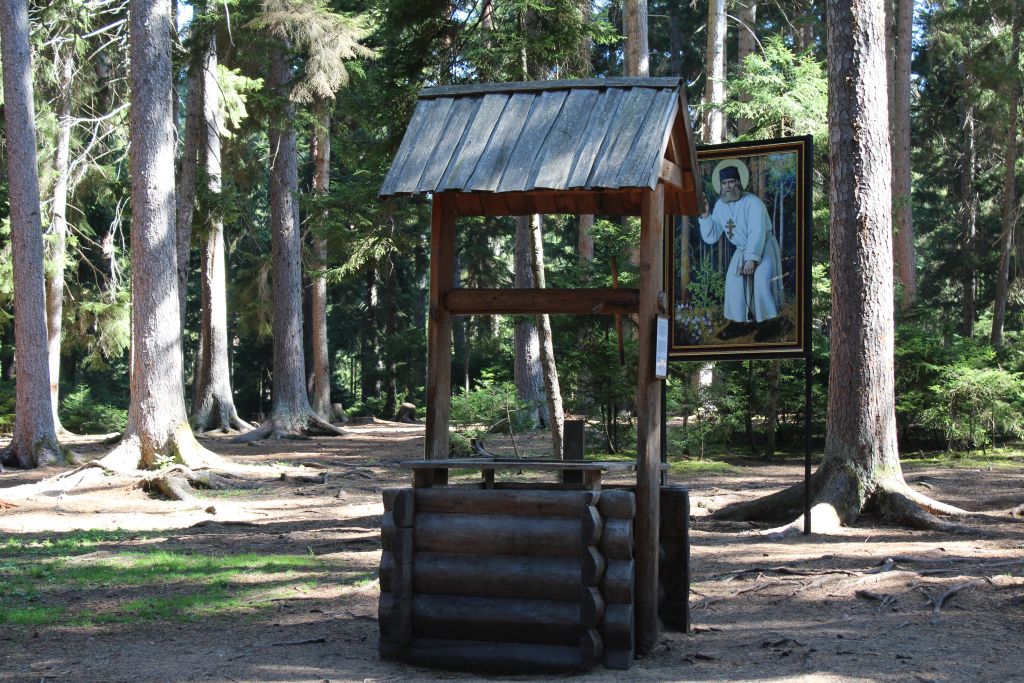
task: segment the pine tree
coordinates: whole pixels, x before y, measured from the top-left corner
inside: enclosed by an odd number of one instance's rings
[[[15,351],[17,367],[14,437],[7,449],[0,454],[0,461],[24,468],[31,468],[63,462],[65,458],[55,432],[49,375],[43,265],[43,250],[36,155],[36,135],[27,0],[11,0],[0,7],[0,22],[6,131],[14,290],[15,328]]]

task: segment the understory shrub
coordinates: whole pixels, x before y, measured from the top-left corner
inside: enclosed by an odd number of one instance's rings
[[[83,384],[77,386],[62,399],[61,404],[60,416],[63,426],[71,431],[85,434],[96,433],[106,433],[123,431],[127,423],[128,410],[102,402],[92,395],[91,387]]]

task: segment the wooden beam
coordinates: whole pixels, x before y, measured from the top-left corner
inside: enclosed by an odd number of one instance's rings
[[[448,96],[471,95],[480,95],[490,93],[507,93],[586,88],[602,89],[615,88],[643,87],[664,89],[682,87],[680,77],[642,77],[616,77],[610,78],[495,83],[432,87],[423,89],[419,95],[420,99]]]
[[[661,180],[674,186],[682,190],[684,186],[684,177],[682,169],[675,163],[664,158],[662,161],[659,177]]]
[[[477,216],[530,215],[536,213],[595,214],[618,215],[640,215],[640,195],[648,188],[624,188],[613,190],[537,190],[525,192],[493,193],[477,193],[457,192],[443,193],[455,203],[455,211],[458,216]]]
[[[452,316],[443,304],[445,295],[453,286],[455,255],[455,206],[450,197],[437,193],[433,198],[430,264],[428,343],[428,363],[426,393],[426,412],[425,459],[442,459],[449,457],[449,425],[451,400]]]
[[[679,88],[679,99],[681,115],[676,117],[676,125],[672,135],[676,141],[680,156],[676,159],[676,163],[685,171],[689,171],[694,180],[699,174],[699,168],[691,123],[688,114],[688,107],[686,99],[685,88]],[[695,186],[698,190],[696,194],[696,209],[695,214],[700,214],[707,210],[705,193],[699,188],[699,183],[695,182]]]
[[[660,182],[655,190],[643,194],[642,202],[640,250],[640,292],[638,316],[639,357],[638,362],[637,421],[638,443],[637,457],[636,578],[636,614],[637,648],[641,653],[649,653],[658,642],[659,632],[658,609],[658,583],[660,508],[661,380],[655,378],[655,340],[658,299],[663,283],[664,187]]]
[[[522,314],[560,314],[581,315],[604,314],[632,314],[638,311],[639,291],[634,289],[620,289],[602,288],[598,289],[453,289],[446,294],[443,300],[446,310],[453,315]]]

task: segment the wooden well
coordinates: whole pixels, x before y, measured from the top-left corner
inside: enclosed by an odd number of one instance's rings
[[[683,84],[678,78],[610,78],[425,88],[381,192],[382,197],[431,194],[432,208],[425,461],[448,459],[453,315],[478,314],[632,314],[638,321],[639,352],[636,484],[628,495],[636,512],[628,518],[602,516],[600,503],[612,492],[560,490],[530,492],[559,500],[561,513],[533,514],[527,505],[507,514],[487,511],[515,503],[516,497],[498,490],[445,489],[448,469],[442,463],[417,468],[417,488],[386,496],[385,558],[382,562],[381,654],[424,664],[464,668],[487,660],[507,663],[488,669],[530,671],[529,662],[549,662],[549,671],[586,668],[601,660],[606,666],[626,667],[634,652],[647,653],[657,642],[659,627],[659,542],[662,501],[660,462],[662,382],[654,376],[656,316],[664,313],[663,242],[667,215],[698,215],[703,209],[703,194],[697,190],[696,157]],[[540,213],[592,214],[641,217],[639,290],[582,289],[478,290],[453,288],[456,219],[461,216],[531,215]],[[556,561],[541,553],[476,552],[492,534],[504,534],[504,523],[545,538],[561,529],[559,547],[574,549]],[[605,563],[630,562],[632,595],[628,602],[610,602],[609,594],[624,600],[625,589],[600,590],[602,578],[588,577],[583,564],[596,562],[594,547]],[[487,595],[462,595],[448,602],[426,597],[438,594],[415,590],[419,570],[435,578],[447,573],[464,578],[457,585],[487,585]],[[558,611],[538,603],[543,625],[530,620],[523,601],[548,600],[555,580],[571,566],[581,568],[579,591]],[[452,535],[465,523],[463,557],[437,559],[437,551],[421,534],[439,523]],[[541,562],[551,564],[542,587],[534,589],[508,576],[494,578],[495,557],[510,556],[533,577]],[[603,529],[623,527],[628,520],[631,537],[629,559],[600,554]],[[478,520],[469,522],[456,515],[416,514],[442,498],[472,507]],[[496,626],[506,614],[522,614],[519,626]],[[497,631],[522,634],[522,638],[497,641]],[[504,518],[530,516],[518,526]],[[624,565],[614,565],[612,575],[623,576]],[[686,602],[677,589],[671,600]],[[506,600],[522,602],[517,612]]]

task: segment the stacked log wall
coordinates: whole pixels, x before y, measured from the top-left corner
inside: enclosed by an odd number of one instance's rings
[[[421,665],[504,673],[585,671],[602,661],[606,667],[629,668],[633,657],[633,544],[632,521],[636,507],[632,492],[488,490],[445,488],[386,490],[382,535],[380,618],[382,656]]]

